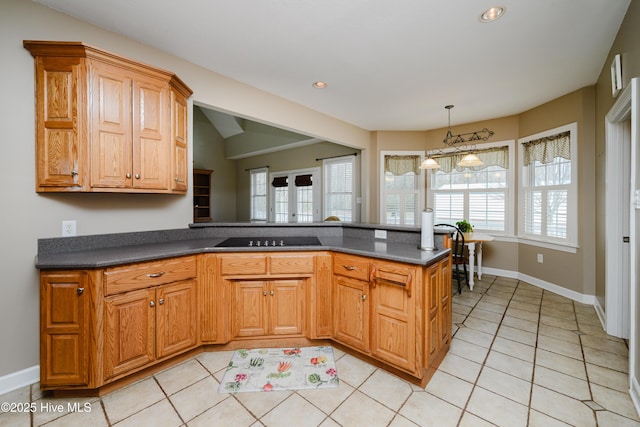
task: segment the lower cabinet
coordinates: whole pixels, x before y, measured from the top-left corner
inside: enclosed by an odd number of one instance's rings
[[[152,288],[134,291],[105,298],[104,378],[108,380],[147,365],[152,362],[172,355],[197,345],[197,304],[195,279]]]
[[[87,272],[82,271],[42,273],[40,281],[40,349],[41,383],[51,386],[88,386],[90,377],[89,370],[89,338],[91,334],[89,320],[90,311],[89,278]]]
[[[451,264],[448,256],[427,267],[354,255],[320,252],[273,252],[205,254],[91,270],[40,271],[41,385],[42,389],[96,389],[203,344],[226,344],[233,340],[286,337],[333,340],[377,363],[424,385],[448,350],[451,339]]]
[[[282,279],[280,280],[235,280],[231,281],[233,299],[231,307],[233,307],[232,334],[236,338],[275,335],[302,335],[305,330],[305,279]]]
[[[365,352],[369,352],[370,320],[369,310],[370,304],[368,300],[369,292],[369,283],[365,281],[353,279],[353,278],[337,275],[334,279],[334,334],[333,339],[346,345]]]

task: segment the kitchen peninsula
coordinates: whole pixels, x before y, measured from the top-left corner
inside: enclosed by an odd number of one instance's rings
[[[419,250],[420,230],[385,225],[334,223],[302,224],[197,223],[185,229],[48,239],[39,239],[36,266],[40,271],[41,313],[41,388],[65,395],[102,394],[199,352],[251,347],[329,343],[424,387],[448,350],[451,336],[451,274],[449,249],[444,248],[444,235],[436,234],[436,251]]]

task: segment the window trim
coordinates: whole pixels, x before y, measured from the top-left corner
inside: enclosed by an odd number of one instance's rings
[[[384,170],[385,164],[384,160],[385,156],[391,156],[398,155],[402,156],[407,155],[415,155],[419,156],[421,161],[424,160],[425,155],[425,151],[397,151],[380,151],[379,164],[379,220],[380,224],[387,224],[384,222],[385,216],[384,205],[383,201],[385,194],[385,172]],[[418,177],[419,188],[418,189],[418,205],[417,220],[414,227],[421,227],[421,213],[425,208],[425,170],[420,169],[420,174]]]
[[[251,169],[250,172],[250,221],[254,222],[266,222],[269,217],[270,200],[269,193],[269,185],[270,187],[268,167],[260,167],[262,168]],[[266,218],[254,218],[254,197],[253,175],[259,173],[264,173],[266,180],[265,206],[266,212]]]
[[[575,248],[579,248],[578,229],[578,223],[579,219],[578,212],[579,202],[578,179],[578,130],[577,121],[569,124],[544,131],[518,139],[518,168],[519,172],[518,193],[518,238],[527,244],[539,246],[550,245],[562,247]],[[524,187],[525,177],[528,173],[525,169],[524,162],[524,149],[523,144],[529,141],[558,134],[566,131],[570,131],[571,169],[571,182],[568,186],[568,198],[574,202],[568,204],[567,213],[567,239],[552,238],[545,236],[537,236],[525,233],[525,215],[526,189],[530,187]]]
[[[358,175],[356,159],[356,155],[352,154],[343,156],[323,159],[322,166],[322,180],[323,184],[322,193],[322,206],[323,218],[327,218],[329,214],[327,211],[327,204],[329,185],[328,186],[329,179],[329,175],[327,172],[329,166],[333,164],[346,163],[347,161],[351,163],[352,171],[352,185],[351,192],[352,196],[351,209],[351,222],[357,222],[359,219],[357,215],[357,194],[356,196],[357,186],[356,182]]]
[[[481,231],[485,234],[496,236],[515,237],[515,211],[516,201],[515,197],[516,193],[516,175],[515,171],[516,167],[515,157],[516,145],[516,141],[514,139],[480,144],[475,147],[479,150],[506,146],[508,151],[509,167],[507,170],[507,187],[505,193],[506,198],[505,227],[504,233],[493,230]],[[434,206],[434,191],[431,187],[432,175],[437,169],[432,172],[427,174],[427,206]],[[445,154],[455,152],[456,148],[447,148],[439,151]],[[426,155],[431,152],[433,155],[433,151],[427,151]]]

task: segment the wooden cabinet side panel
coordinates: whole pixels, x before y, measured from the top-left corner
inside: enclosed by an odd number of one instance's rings
[[[155,289],[143,289],[111,297],[105,298],[105,318],[104,367],[105,379],[109,379],[147,364],[155,360],[155,306]]]
[[[40,308],[41,348],[40,352],[41,378],[41,387],[47,387],[62,385],[89,385],[89,322],[90,296],[87,288],[88,278],[86,272],[62,272],[60,273],[41,273],[40,288],[41,297]]]
[[[203,254],[198,257],[197,277],[198,283],[198,310],[200,318],[200,340],[204,343],[216,343],[218,338],[217,327],[218,307],[217,300],[220,296],[217,291],[216,280],[216,256],[212,254]],[[225,305],[221,305],[220,308],[224,309]]]
[[[441,276],[439,263],[429,267],[427,270],[426,282],[425,287],[426,291],[425,295],[426,299],[426,318],[425,345],[426,363],[428,364],[436,357],[441,346],[440,335],[440,325],[438,313],[439,311],[439,291]]]
[[[156,340],[157,358],[160,359],[194,347],[198,344],[197,285],[195,280],[189,280],[159,287],[156,292],[156,325],[157,335]]]
[[[440,297],[440,328],[439,326],[441,347],[443,348],[449,345],[451,340],[452,326],[452,307],[452,292],[451,283],[452,279],[451,264],[451,256],[440,262],[439,267],[441,275],[440,280],[439,299]]]
[[[316,256],[315,268],[315,272],[313,280],[312,292],[310,292],[311,298],[308,305],[307,304],[311,329],[310,333],[312,339],[327,338],[332,337],[333,331],[332,277],[332,258],[330,254],[320,254]]]
[[[186,192],[188,188],[188,163],[187,159],[188,153],[188,107],[186,98],[175,90],[171,89],[171,129],[170,136],[172,144],[172,160],[173,172],[171,182],[171,190],[175,192]]]
[[[70,187],[79,190],[85,183],[87,178],[84,166],[85,159],[80,138],[84,138],[85,109],[84,86],[86,82],[84,61],[80,58],[53,58],[41,57],[36,59],[36,167],[37,174],[36,190],[42,190],[48,187]]]

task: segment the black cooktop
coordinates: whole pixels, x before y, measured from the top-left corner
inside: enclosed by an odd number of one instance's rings
[[[295,246],[317,246],[321,244],[318,238],[314,236],[300,236],[298,237],[233,237],[225,240],[216,245],[216,247],[272,247]]]

